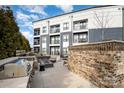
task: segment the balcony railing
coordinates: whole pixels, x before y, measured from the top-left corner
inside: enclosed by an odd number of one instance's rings
[[[59,55],[61,53],[58,51],[51,51],[51,55]]]
[[[74,25],[73,28],[73,30],[76,30],[87,29],[87,25]]]
[[[83,43],[88,41],[87,38],[82,38],[84,39],[80,39],[79,38],[78,43]]]
[[[38,29],[34,29],[34,36],[40,35],[40,28],[36,28]]]
[[[56,41],[51,41],[51,44],[60,44],[60,40],[54,40]]]
[[[84,39],[80,39],[74,40],[74,43],[84,43],[88,41],[88,39],[86,38],[82,38]]]
[[[50,31],[50,33],[59,33],[60,32],[60,28],[51,28]]]
[[[34,47],[34,52],[37,53],[41,50],[40,49],[39,47]]]
[[[34,32],[34,36],[40,35],[40,32]]]

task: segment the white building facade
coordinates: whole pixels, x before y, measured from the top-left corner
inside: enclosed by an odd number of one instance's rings
[[[33,49],[34,47],[34,52],[40,52],[44,54],[54,55],[58,55],[63,56],[68,55],[68,47],[73,45],[77,45],[86,43],[97,42],[112,40],[124,40],[123,38],[124,32],[124,28],[123,30],[124,24],[123,25],[124,16],[123,7],[121,6],[98,6],[90,8],[89,8],[77,11],[64,14],[48,18],[40,20],[33,22],[34,32],[34,44]]]

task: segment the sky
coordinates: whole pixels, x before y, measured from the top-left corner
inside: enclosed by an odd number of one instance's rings
[[[94,6],[95,5],[13,5],[11,6],[10,6],[13,11],[13,13],[16,19],[16,21],[20,29],[20,31],[29,41],[31,47],[33,47],[33,27],[32,22],[37,20],[47,18],[52,16],[59,15],[61,14],[70,12],[82,9],[87,8]]]

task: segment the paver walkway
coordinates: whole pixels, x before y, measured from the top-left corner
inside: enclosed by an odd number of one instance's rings
[[[44,70],[46,71],[41,72],[37,71],[33,79],[31,87],[38,88],[90,88],[97,87],[95,86],[88,81],[88,80],[80,78],[80,77],[75,74],[71,72],[64,66],[63,67],[63,62],[59,62],[55,63],[53,68],[48,68]]]

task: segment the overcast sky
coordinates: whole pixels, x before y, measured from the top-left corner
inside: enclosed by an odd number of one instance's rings
[[[20,29],[20,31],[29,41],[32,48],[33,44],[33,29],[32,22],[37,20],[53,16],[58,15],[60,14],[69,12],[77,10],[86,8],[91,7],[93,6],[91,5],[37,5],[27,6],[23,5],[25,6],[21,5],[14,5],[10,7],[12,8],[10,9],[12,9],[17,22]]]

